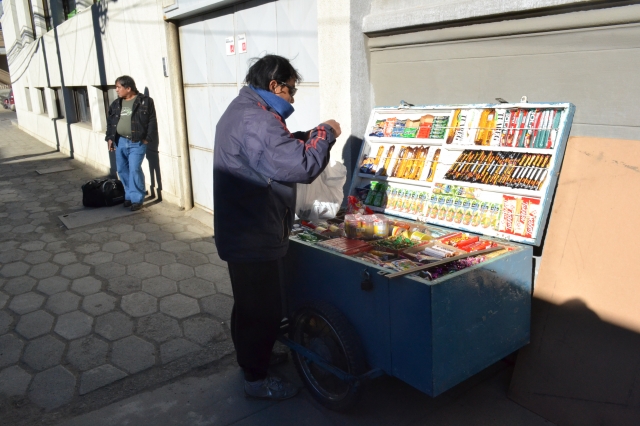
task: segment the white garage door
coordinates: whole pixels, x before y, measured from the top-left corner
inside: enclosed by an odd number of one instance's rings
[[[235,97],[241,87],[251,59],[268,53],[281,55],[290,59],[304,79],[296,98],[295,106],[296,111],[286,123],[292,131],[312,129],[319,121],[317,14],[316,0],[282,0],[266,3],[262,1],[248,2],[203,16],[187,20],[180,25],[180,39],[187,123],[190,150],[191,172],[194,201],[196,205],[206,210],[213,211],[213,150],[216,124],[228,105]],[[243,34],[246,38],[247,53],[227,55],[225,39]]]

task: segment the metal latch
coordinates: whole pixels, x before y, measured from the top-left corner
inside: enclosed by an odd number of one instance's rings
[[[361,289],[364,291],[372,291],[373,289],[373,283],[371,279],[370,273],[365,269],[362,274]]]

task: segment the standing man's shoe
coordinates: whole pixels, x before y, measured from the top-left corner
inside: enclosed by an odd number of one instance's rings
[[[131,207],[132,203],[130,200],[125,200],[123,206],[125,208]]]
[[[140,210],[143,206],[143,204],[141,203],[132,203],[131,206],[131,211],[135,211]]]
[[[275,400],[283,400],[291,398],[297,395],[299,390],[296,386],[275,376],[270,376],[261,381],[250,382],[245,381],[244,387],[245,395],[248,398]]]

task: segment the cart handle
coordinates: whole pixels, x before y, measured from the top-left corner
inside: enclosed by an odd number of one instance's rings
[[[438,261],[428,264],[398,272],[390,273],[386,271],[380,271],[377,273],[390,279],[420,271],[428,269],[432,267],[438,266],[469,257],[482,255],[505,249],[501,246],[491,248],[474,252],[466,253],[461,255],[455,256]]]

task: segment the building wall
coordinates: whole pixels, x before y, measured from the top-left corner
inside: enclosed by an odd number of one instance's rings
[[[183,206],[180,179],[180,143],[175,136],[174,109],[182,107],[171,93],[170,78],[165,77],[162,58],[168,58],[167,25],[163,20],[162,5],[154,0],[121,0],[117,2],[100,2],[80,12],[33,42],[24,45],[19,55],[9,59],[19,124],[22,128],[56,149],[107,173],[114,168],[104,140],[106,127],[106,115],[101,87],[114,85],[116,77],[126,74],[134,78],[140,92],[146,92],[154,99],[158,121],[159,143],[157,147],[150,147],[143,168],[148,186],[152,179],[162,190],[163,199]],[[37,88],[64,87],[88,87],[92,123],[73,123],[73,110],[68,90],[65,91],[66,119],[57,119],[53,90],[45,90],[48,115],[43,113]],[[5,7],[3,22],[11,21],[10,11]],[[31,108],[28,107],[26,87],[31,99]],[[12,0],[11,4],[23,2],[27,0]]]

